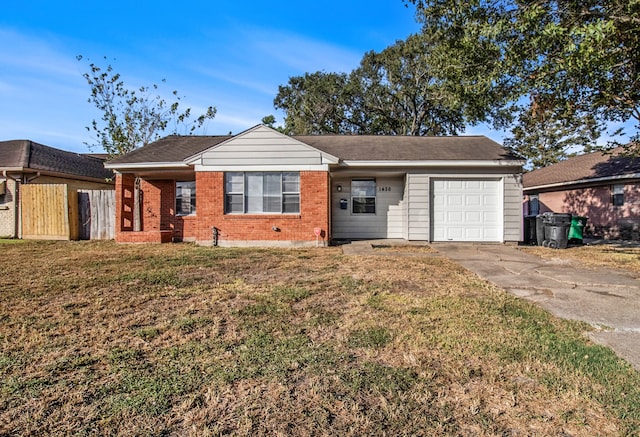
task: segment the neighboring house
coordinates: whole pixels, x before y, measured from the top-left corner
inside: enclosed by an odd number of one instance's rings
[[[106,163],[106,167],[116,171],[116,242],[135,242],[195,241],[200,244],[282,246],[316,244],[316,232],[322,244],[332,240],[398,238],[408,240],[518,242],[521,238],[522,206],[521,174],[523,161],[516,159],[498,144],[483,136],[467,137],[349,136],[287,136],[265,126],[260,125],[234,136],[170,136]]]
[[[550,166],[524,174],[523,180],[525,199],[525,214],[534,215],[548,211],[578,215],[588,218],[585,233],[590,236],[612,238],[637,239],[640,228],[640,158],[620,156],[620,148],[608,153],[597,152],[573,157]]]
[[[65,184],[70,190],[89,189],[113,189],[113,183],[107,182],[107,178],[113,178],[113,172],[104,168],[104,160],[65,151],[46,146],[27,140],[13,140],[9,141],[0,141],[0,237],[21,237],[21,187],[28,184]],[[43,214],[47,214],[46,209]]]

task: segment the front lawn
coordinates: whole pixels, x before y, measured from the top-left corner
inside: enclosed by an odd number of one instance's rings
[[[563,321],[488,284],[425,247],[404,251],[383,250],[369,257],[345,257],[339,248],[282,250],[206,248],[189,245],[116,245],[110,242],[31,242],[4,245],[0,263],[0,435],[316,435],[339,436],[388,435],[630,435],[640,433],[640,376],[606,348],[589,343],[582,335],[588,325]]]

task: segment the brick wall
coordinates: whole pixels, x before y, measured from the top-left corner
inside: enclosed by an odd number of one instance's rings
[[[293,244],[315,244],[316,238],[314,228],[319,227],[322,231],[321,241],[330,241],[329,176],[327,172],[313,171],[302,171],[300,175],[300,214],[249,214],[225,215],[224,210],[224,172],[201,172],[196,174],[196,214],[191,216],[175,216],[175,180],[141,180],[141,232],[133,232],[133,198],[135,178],[131,175],[118,175],[116,179],[116,211],[117,217],[116,242],[131,243],[181,241],[196,241],[202,244],[211,244],[213,240],[213,226],[219,230],[219,245],[268,244],[286,245]]]
[[[212,227],[219,229],[219,245],[264,244],[313,244],[316,240],[314,228],[319,227],[323,233],[322,238],[326,241],[330,240],[329,217],[329,176],[327,172],[315,171],[301,171],[300,176],[300,214],[224,214],[224,172],[201,172],[196,175],[197,216],[196,235],[197,242],[209,245],[212,241]]]
[[[0,194],[0,237],[5,237],[14,238],[18,237],[17,221],[18,213],[18,205],[16,201],[19,184],[13,178],[7,178],[5,184],[6,191],[4,195]]]
[[[609,238],[640,239],[640,183],[625,183],[624,188],[624,206],[614,206],[611,199],[612,193],[610,185],[552,192],[539,193],[540,213],[546,212],[569,213],[575,215],[584,216],[588,218],[585,234],[592,236]]]
[[[173,181],[147,181],[143,179],[140,184],[141,198],[141,232],[133,232],[133,220],[135,176],[127,174],[116,175],[116,241],[120,243],[159,243],[172,241],[172,232],[171,228],[174,197]]]

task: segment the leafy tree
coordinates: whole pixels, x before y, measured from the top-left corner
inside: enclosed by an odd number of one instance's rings
[[[492,120],[504,121],[506,112],[494,109],[502,98],[498,95],[499,87],[489,88],[491,93],[479,93],[460,78],[459,70],[452,66],[456,56],[452,54],[451,48],[442,46],[436,37],[425,33],[409,36],[406,40],[397,42],[379,53],[372,51],[364,54],[359,67],[348,74],[318,72],[290,79],[288,85],[279,87],[279,92],[274,101],[275,108],[285,110],[285,130],[297,134],[384,134],[407,135],[439,135],[456,134],[464,130],[465,125],[489,120],[488,114],[494,114]],[[480,82],[486,77],[485,70],[492,67],[486,62],[478,62],[475,78],[468,80]],[[465,47],[458,47],[456,54],[469,58],[476,55],[466,53]]]
[[[423,32],[436,33],[450,46],[463,45],[472,53],[493,53],[488,62],[499,67],[491,71],[490,81],[493,87],[501,88],[508,101],[515,102],[529,95],[534,103],[537,96],[545,96],[545,115],[559,124],[573,125],[583,119],[583,129],[590,130],[593,122],[601,127],[609,122],[620,123],[634,122],[635,126],[629,146],[637,152],[640,138],[640,83],[638,72],[640,65],[640,2],[635,0],[538,0],[525,2],[514,0],[404,0],[417,6],[418,19],[423,23]],[[461,77],[476,77],[473,64],[462,63]],[[525,106],[523,115],[525,120],[534,110]],[[479,83],[480,89],[486,85]]]
[[[104,68],[93,63],[89,63],[90,72],[82,74],[91,88],[90,102],[102,113],[100,120],[93,120],[91,126],[86,129],[94,133],[98,144],[111,156],[124,154],[158,139],[173,124],[171,133],[185,132],[192,133],[203,126],[206,121],[215,117],[216,109],[211,106],[204,113],[191,122],[191,108],[182,110],[180,103],[181,98],[176,90],[172,92],[174,102],[167,102],[159,93],[159,87],[155,84],[150,87],[143,86],[136,90],[126,88],[120,74],[114,72],[111,64]],[[78,61],[83,60],[82,56],[77,56]]]
[[[578,152],[590,152],[596,139],[600,134],[600,129],[593,116],[585,119],[574,119],[571,113],[560,117],[550,112],[544,104],[544,99],[535,98],[531,105],[520,113],[516,124],[512,131],[512,136],[506,139],[504,144],[518,155],[526,159],[527,163],[525,167],[529,169],[535,169],[547,166],[562,160]]]
[[[374,134],[419,135],[440,135],[455,134],[464,129],[464,104],[438,76],[429,58],[431,51],[430,41],[424,35],[412,35],[405,41],[399,41],[379,53],[369,52],[364,55],[359,68],[352,72],[350,79],[358,91],[357,98],[351,100],[352,114],[359,117],[358,124],[365,133]]]
[[[275,109],[282,109],[286,112],[284,129],[286,133],[299,135],[310,134],[327,134],[350,133],[351,127],[348,122],[348,103],[349,99],[348,78],[347,74],[316,72],[290,78],[287,86],[279,86],[279,90],[274,102]]]

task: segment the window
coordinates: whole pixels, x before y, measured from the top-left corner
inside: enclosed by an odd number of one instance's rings
[[[376,214],[376,179],[352,179],[351,184],[352,214]]]
[[[181,181],[176,183],[176,215],[186,215],[195,214],[196,210],[196,192],[195,181]]]
[[[300,177],[298,172],[227,172],[225,176],[225,213],[246,213],[250,214],[271,213],[300,213]]]
[[[622,206],[624,203],[624,185],[622,184],[617,184],[612,186],[612,202],[614,206]]]
[[[530,195],[529,196],[529,215],[538,215],[539,213],[539,198],[537,194],[532,194]]]

